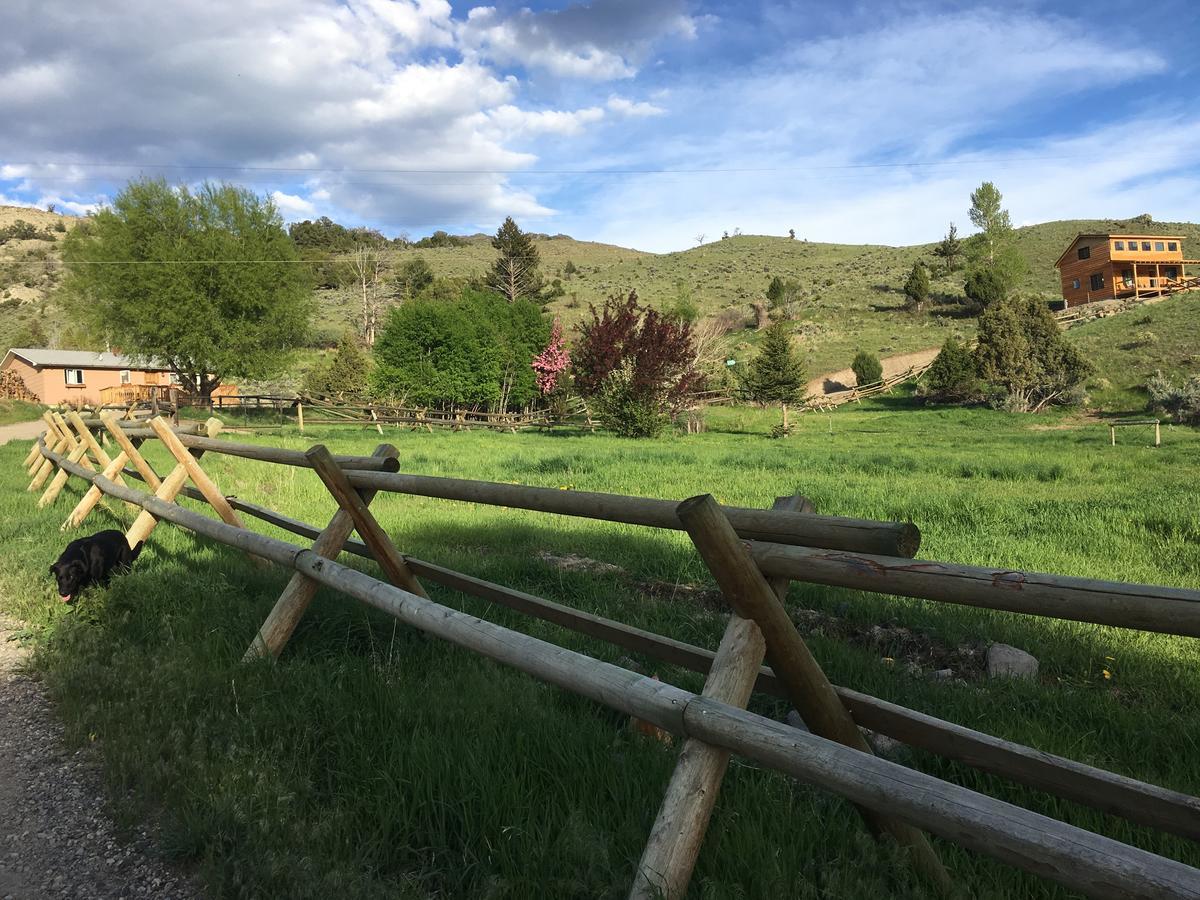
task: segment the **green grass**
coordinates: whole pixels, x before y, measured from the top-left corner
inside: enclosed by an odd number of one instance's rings
[[[1200,372],[1200,293],[1192,292],[1168,298],[1158,303],[1135,309],[1120,315],[1094,321],[1069,330],[1067,334],[1095,365],[1098,373],[1088,386],[1092,402],[1105,409],[1123,412],[1143,412],[1148,399],[1144,386],[1157,369],[1178,382]]]
[[[39,419],[45,408],[38,404],[15,400],[0,400],[0,425],[6,425],[31,421]]]
[[[241,665],[242,653],[287,579],[282,572],[255,570],[237,553],[166,526],[156,531],[133,573],[65,608],[44,573],[65,540],[57,527],[81,492],[72,485],[51,510],[38,512],[19,467],[26,445],[0,448],[0,610],[28,621],[39,651],[34,655],[75,743],[96,745],[124,817],[154,814],[164,825],[167,851],[197,866],[214,896],[346,896],[624,897],[675,754],[630,732],[624,717],[402,627],[346,599],[321,593],[279,664]],[[1133,439],[1110,448],[1105,428],[977,410],[917,410],[886,400],[827,416],[803,416],[798,434],[780,442],[765,437],[775,415],[751,409],[712,410],[709,433],[636,442],[596,434],[389,433],[405,471],[677,498],[710,490],[726,503],[765,506],[777,495],[800,490],[824,513],[915,521],[924,530],[922,557],[1190,587],[1200,582],[1200,516],[1193,501],[1198,432],[1167,428],[1160,450]],[[947,719],[1189,793],[1199,793],[1200,653],[1196,641],[825,588],[793,586],[789,603],[826,617],[808,640],[833,680]],[[381,496],[372,507],[405,552],[703,646],[716,647],[725,619],[693,601],[648,595],[639,582],[708,583],[697,557],[679,534],[409,497]],[[868,840],[850,806],[820,791],[736,762],[730,769],[693,883],[693,897],[924,897],[928,894]],[[898,761],[1197,866],[1200,852],[1192,845],[906,749]],[[223,490],[320,524],[334,511],[313,473],[209,455],[204,464]],[[963,681],[932,680],[933,658],[999,640],[1023,647],[1042,660],[1038,682],[1013,684],[979,679],[965,663]],[[937,841],[966,896],[1065,898],[1065,890]],[[621,651],[434,587],[434,599],[605,659],[617,660]],[[334,452],[370,452],[379,437],[365,429],[254,438],[299,448],[323,439]],[[560,572],[535,557],[542,550],[616,562],[628,575]],[[108,500],[88,529],[126,526],[131,514]],[[639,659],[665,681],[698,690],[698,676]],[[781,717],[787,707],[756,696],[753,709]]]

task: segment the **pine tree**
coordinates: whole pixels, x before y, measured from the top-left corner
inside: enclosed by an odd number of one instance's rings
[[[855,374],[857,386],[861,387],[883,381],[883,368],[878,356],[864,350],[858,351],[851,364],[851,369]]]
[[[799,353],[792,345],[787,323],[781,320],[772,325],[765,333],[758,354],[750,364],[743,380],[743,388],[752,400],[762,403],[780,403],[782,411],[782,434],[788,433],[787,405],[803,398],[806,385],[805,365]]]
[[[962,253],[962,242],[957,236],[957,230],[955,224],[951,221],[948,231],[942,241],[934,248],[933,253],[943,261],[945,273],[949,274],[956,270],[958,260]]]
[[[929,295],[930,287],[930,281],[928,269],[922,261],[918,260],[914,263],[904,287],[904,292],[908,301],[907,305],[910,310],[920,312]]]
[[[500,254],[489,273],[488,284],[510,302],[536,295],[541,285],[538,270],[540,259],[532,238],[521,230],[511,217],[507,217],[498,230],[491,244]]]

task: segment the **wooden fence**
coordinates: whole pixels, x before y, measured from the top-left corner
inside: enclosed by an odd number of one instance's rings
[[[918,872],[946,893],[955,889],[925,830],[1097,898],[1200,898],[1200,870],[873,756],[860,725],[953,760],[1193,840],[1200,840],[1200,800],[992,736],[829,683],[786,612],[783,599],[792,580],[1196,637],[1200,635],[1200,592],[914,560],[920,537],[915,526],[817,515],[802,497],[782,498],[769,510],[720,506],[710,495],[672,501],[399,473],[396,448],[383,443],[372,456],[332,456],[319,444],[306,452],[219,441],[215,419],[205,435],[179,434],[160,418],[148,424],[177,462],[166,478],[154,473],[121,423],[107,413],[101,423],[122,451],[109,459],[81,417],[48,416],[48,431],[26,458],[36,491],[55,469],[54,481],[80,478],[88,490],[63,527],[78,526],[102,494],[125,501],[140,511],[127,536],[132,547],[164,520],[292,571],[291,579],[246,651],[246,659],[280,655],[317,589],[325,585],[384,611],[402,622],[683,737],[683,748],[634,877],[630,897],[680,897],[686,891],[731,753],[839,795],[856,805],[873,834],[894,836]],[[401,554],[368,508],[379,493],[398,493],[686,531],[730,605],[729,623],[714,652]],[[709,676],[698,695],[432,602],[422,582],[438,584]],[[198,461],[206,451],[315,470],[339,507],[323,528],[244,500],[224,497]],[[811,734],[751,713],[744,709],[754,689],[787,698],[803,716]],[[245,528],[240,512],[313,540],[311,548],[268,537]],[[378,562],[387,582],[335,562],[342,549]],[[179,494],[207,502],[218,519],[174,503]],[[153,494],[129,486],[124,479],[142,479]]]
[[[932,362],[912,367],[904,371],[872,383],[822,395],[813,395],[807,398],[804,405],[806,409],[821,411],[832,409],[849,402],[859,402],[866,398],[889,392],[898,385],[921,376],[933,363]]]

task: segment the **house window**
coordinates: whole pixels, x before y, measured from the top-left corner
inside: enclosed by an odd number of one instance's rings
[[[1177,251],[1178,247],[1177,242],[1168,242],[1168,250],[1172,252]]]
[[[1081,260],[1090,258],[1090,246],[1083,246],[1078,249],[1078,258]]]
[[[170,384],[175,385],[180,384],[180,380],[178,374],[174,372],[170,372],[168,378]]]
[[[1162,252],[1165,250],[1165,246],[1164,242],[1158,241],[1160,242],[1155,242],[1154,248],[1156,252]]]
[[[1099,273],[1095,273],[1090,276],[1090,286],[1091,290],[1101,290],[1104,286],[1104,281],[1103,274]]]
[[[1122,271],[1122,278],[1124,286],[1128,288],[1134,286],[1134,275],[1132,269],[1126,269]]]
[[[1080,279],[1074,278],[1072,284],[1072,288],[1076,290],[1080,289],[1081,285]]]
[[[82,386],[84,383],[84,369],[65,369],[65,383],[68,385]]]
[[[1141,251],[1151,251],[1151,243],[1148,241],[1142,241],[1141,244]]]
[[[1163,273],[1166,278],[1173,281],[1178,279],[1178,269],[1173,266],[1163,268]]]
[[[1114,249],[1118,251],[1123,251],[1125,248],[1123,239],[1115,241],[1115,245]]]
[[[131,383],[131,372],[128,368],[120,371],[120,384],[127,385]]]

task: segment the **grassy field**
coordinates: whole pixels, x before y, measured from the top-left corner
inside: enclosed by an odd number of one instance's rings
[[[26,445],[1,448],[0,611],[28,622],[36,660],[76,743],[96,746],[126,817],[152,814],[163,823],[168,852],[196,865],[216,896],[348,896],[623,897],[674,761],[674,752],[633,733],[621,716],[399,626],[336,596],[320,595],[279,664],[242,665],[238,660],[287,578],[171,527],[156,531],[132,574],[63,608],[44,572],[65,541],[57,527],[80,492],[69,487],[53,510],[37,511],[19,467]],[[1132,436],[1113,449],[1100,425],[974,410],[912,410],[899,398],[801,420],[799,434],[780,442],[764,437],[775,416],[756,410],[713,410],[708,433],[639,443],[591,434],[390,433],[405,471],[679,498],[710,490],[725,503],[766,506],[775,495],[800,490],[824,513],[915,521],[925,533],[921,557],[1189,587],[1200,583],[1200,516],[1193,501],[1200,433],[1170,427],[1157,451]],[[1006,737],[1193,794],[1200,792],[1200,649],[1195,641],[815,587],[793,587],[788,603],[833,681]],[[406,552],[711,648],[724,628],[704,572],[680,534],[387,495],[373,508]],[[820,791],[734,763],[693,883],[693,897],[926,897],[926,892],[865,837],[852,808]],[[1199,866],[1200,852],[1190,845],[903,748],[897,761]],[[210,455],[204,464],[225,491],[322,524],[334,510],[312,473]],[[1066,891],[938,841],[966,897],[1066,897]],[[609,660],[620,651],[435,588],[434,599]],[[1015,644],[1041,659],[1035,682],[998,682],[982,675],[982,654],[992,640]],[[371,452],[378,435],[344,430],[257,439],[297,447],[324,440],[334,451]],[[601,573],[565,571],[539,555],[579,554],[620,567]],[[698,690],[697,676],[638,659],[664,680]],[[88,526],[123,527],[131,514],[112,502]],[[781,718],[787,707],[756,696],[752,708]],[[938,681],[930,673],[948,666],[956,677]]]
[[[37,404],[14,400],[0,400],[0,425],[4,425],[37,420],[42,414],[44,407]]]

